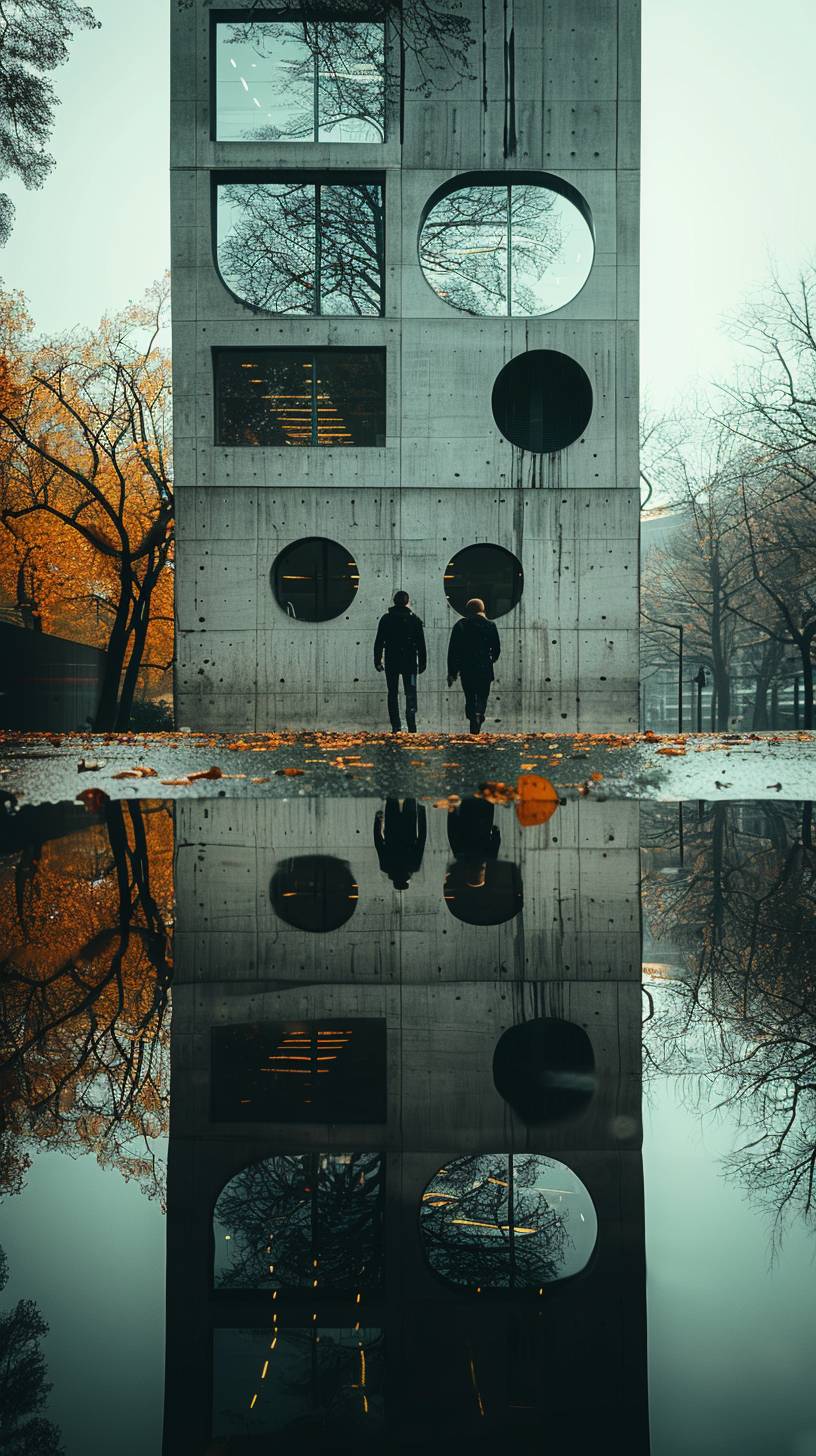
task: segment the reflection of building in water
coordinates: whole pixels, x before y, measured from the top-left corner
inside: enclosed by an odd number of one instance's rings
[[[429,814],[424,853],[406,892],[381,873],[371,802],[302,800],[285,803],[219,800],[180,805],[178,813],[176,970],[168,1230],[166,1453],[265,1451],[263,1438],[282,1433],[309,1451],[520,1448],[539,1451],[543,1439],[574,1451],[595,1450],[613,1425],[635,1454],[647,1449],[643,1232],[640,1144],[640,960],[637,805],[584,802],[564,803],[547,825],[523,831],[510,808]],[[512,867],[516,912],[508,917],[456,917],[446,899],[462,824],[483,868]],[[356,911],[343,919],[323,909],[347,875],[354,887]],[[303,884],[310,915],[293,915],[269,886]],[[290,869],[318,860],[343,867],[317,876]]]
[[[411,878],[420,869],[427,835],[426,814],[425,806],[412,799],[400,800],[390,797],[386,802],[385,811],[379,810],[375,814],[373,835],[381,870],[388,875],[396,889],[407,889]]]

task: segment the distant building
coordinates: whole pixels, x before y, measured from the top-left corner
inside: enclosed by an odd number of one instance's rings
[[[92,726],[99,705],[106,655],[104,651],[56,636],[0,621],[0,727],[8,729],[69,731]]]

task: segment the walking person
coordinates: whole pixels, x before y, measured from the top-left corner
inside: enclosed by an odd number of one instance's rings
[[[385,671],[388,695],[388,709],[392,732],[401,732],[399,693],[400,678],[404,689],[407,731],[416,733],[417,693],[417,675],[425,672],[427,661],[426,645],[422,621],[411,609],[409,594],[401,590],[394,593],[393,606],[380,618],[374,645],[374,663],[377,671]]]
[[[458,676],[461,680],[465,701],[465,710],[471,733],[479,733],[483,724],[491,685],[494,679],[493,665],[498,659],[501,651],[499,634],[495,624],[486,618],[484,601],[473,597],[466,603],[465,616],[455,623],[451,633],[448,652],[448,687],[452,686]]]

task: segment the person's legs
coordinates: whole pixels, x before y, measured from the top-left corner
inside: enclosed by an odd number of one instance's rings
[[[461,680],[465,701],[465,714],[468,719],[471,733],[479,732],[478,710],[476,706],[476,699],[474,678],[471,674],[462,672]]]
[[[387,696],[388,710],[392,731],[400,731],[401,727],[399,699],[399,672],[386,667]]]
[[[405,696],[406,724],[409,732],[416,732],[417,694],[417,674],[413,673],[402,673]]]

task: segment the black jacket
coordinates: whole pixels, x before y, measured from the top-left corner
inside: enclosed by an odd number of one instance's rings
[[[383,652],[385,657],[385,668],[398,672],[413,673],[425,671],[427,658],[422,620],[408,607],[393,606],[380,618],[374,646],[374,665],[379,668],[383,662]]]
[[[452,629],[448,652],[448,676],[453,678],[474,673],[483,674],[489,682],[493,680],[493,663],[499,658],[501,649],[498,631],[494,623],[483,615],[460,619]]]

